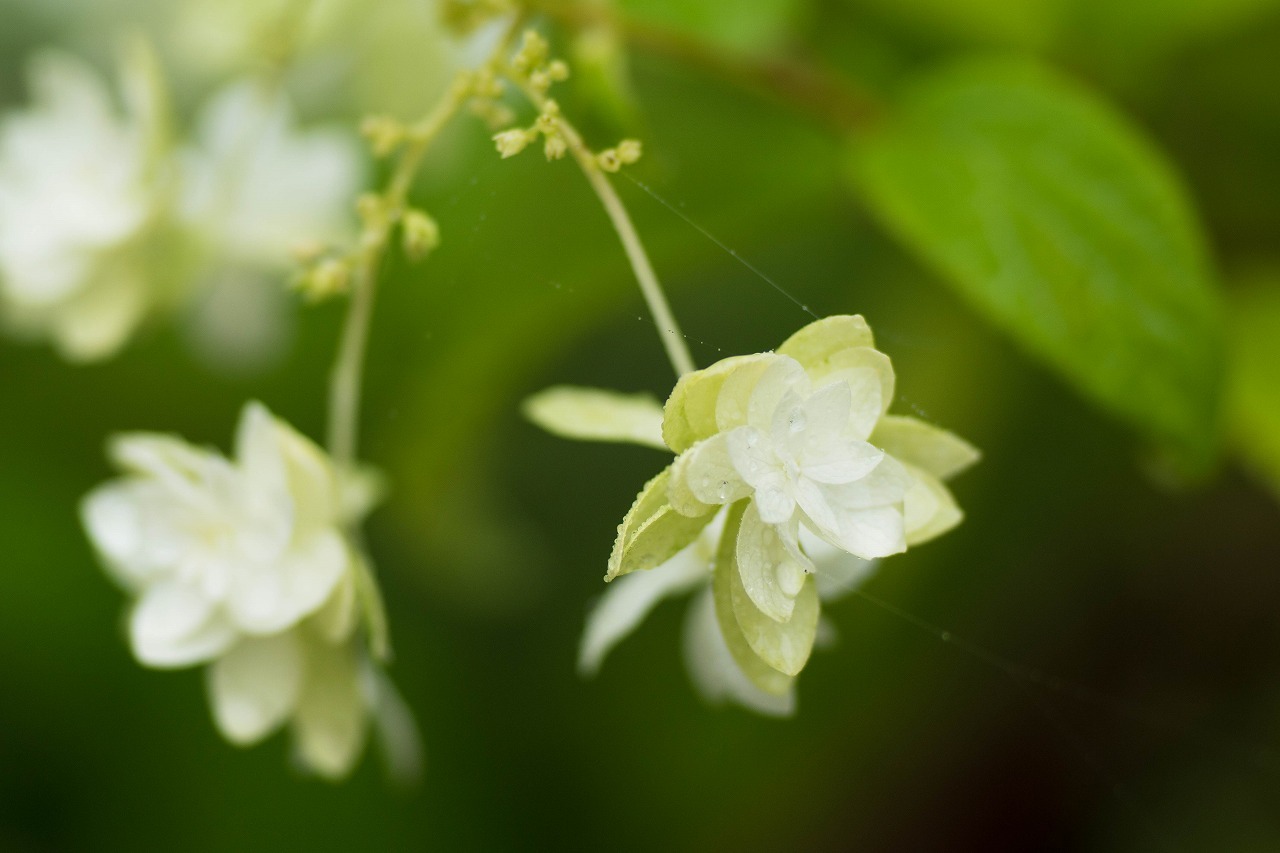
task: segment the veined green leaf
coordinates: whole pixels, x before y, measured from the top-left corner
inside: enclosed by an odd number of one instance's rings
[[[1174,451],[1185,468],[1205,468],[1216,448],[1223,353],[1220,303],[1198,225],[1180,183],[1158,154],[1124,118],[1081,87],[1036,64],[1018,61],[980,61],[949,67],[924,78],[904,95],[893,118],[854,147],[853,168],[865,200],[888,228],[933,267],[969,302],[1033,354],[1051,365],[1086,395]]]

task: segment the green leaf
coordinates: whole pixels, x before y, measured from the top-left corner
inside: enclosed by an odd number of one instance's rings
[[[606,581],[634,571],[652,569],[664,563],[681,550],[693,542],[714,516],[715,506],[706,514],[693,517],[676,512],[667,501],[667,489],[672,470],[669,466],[647,483],[620,525],[608,566]]]
[[[1019,61],[980,61],[956,65],[927,76],[904,94],[893,117],[854,147],[853,166],[858,185],[871,209],[897,237],[935,268],[965,299],[1034,355],[1051,365],[1087,396],[1174,452],[1185,469],[1205,468],[1215,452],[1223,354],[1220,305],[1199,226],[1180,183],[1161,157],[1124,118],[1081,87],[1036,64]]]
[[[1251,283],[1232,294],[1232,351],[1228,419],[1232,443],[1248,467],[1265,480],[1275,493],[1280,497],[1280,272]]]
[[[734,611],[732,587],[739,574],[736,559],[736,543],[746,502],[741,501],[730,507],[717,555],[715,572],[712,585],[717,620],[723,637],[736,663],[751,682],[767,693],[777,696],[783,696],[792,688],[793,678],[770,666],[755,653],[743,632]]]

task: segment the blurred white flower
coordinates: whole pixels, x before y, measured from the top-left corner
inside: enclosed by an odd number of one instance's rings
[[[978,460],[977,450],[952,434],[915,419],[886,414],[895,392],[893,368],[861,316],[834,316],[804,326],[774,353],[732,357],[681,378],[663,408],[650,399],[588,389],[556,388],[535,396],[526,405],[527,416],[548,430],[570,438],[632,442],[676,451],[676,460],[644,487],[620,526],[605,578],[626,586],[606,594],[590,619],[580,662],[586,672],[663,597],[710,584],[690,612],[685,647],[690,672],[707,698],[730,698],[764,713],[787,714],[794,705],[794,682],[821,633],[821,603],[836,589],[849,589],[866,576],[870,562],[937,536],[957,525],[963,516],[943,482]]]
[[[379,714],[378,699],[386,692],[360,643],[358,588],[369,571],[345,532],[371,508],[373,492],[362,482],[342,478],[319,448],[254,402],[244,408],[237,433],[235,460],[166,435],[126,434],[111,441],[110,454],[126,475],[95,490],[84,500],[83,517],[88,533],[110,573],[137,598],[129,619],[129,634],[135,656],[145,665],[170,669],[210,662],[208,685],[216,723],[226,738],[236,744],[254,743],[289,722],[301,760],[315,772],[332,778],[347,774],[362,750],[369,716]]]
[[[49,339],[68,359],[89,360],[110,356],[123,344],[150,308],[152,287],[127,250],[146,227],[161,200],[154,161],[150,106],[134,98],[127,113],[121,110],[103,80],[85,62],[65,54],[48,52],[37,55],[28,65],[32,102],[27,109],[5,116],[0,126],[0,311],[7,326],[22,337]],[[150,91],[145,81],[128,89],[134,95]]]
[[[353,231],[352,203],[363,180],[363,159],[355,134],[334,129],[297,130],[289,103],[281,92],[272,93],[252,81],[240,81],[217,93],[200,113],[194,141],[182,151],[180,216],[202,261],[196,266],[191,332],[198,353],[212,365],[232,370],[252,369],[282,352],[290,316],[280,301],[286,278],[295,265],[297,249],[347,241]]]

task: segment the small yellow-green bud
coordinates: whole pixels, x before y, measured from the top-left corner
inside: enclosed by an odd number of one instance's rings
[[[611,173],[615,173],[619,171],[622,164],[616,149],[607,149],[596,154],[596,162],[603,171]]]
[[[552,82],[549,76],[545,71],[539,70],[532,73],[529,77],[529,83],[532,88],[539,92],[546,92],[550,87]]]
[[[434,219],[424,212],[416,209],[410,209],[404,215],[402,221],[402,238],[404,251],[412,260],[419,260],[439,245],[440,234],[438,225]]]
[[[562,134],[555,133],[547,136],[544,146],[544,152],[548,161],[559,160],[567,153],[568,145]]]
[[[518,71],[526,73],[541,66],[546,61],[549,49],[547,40],[534,30],[526,30],[523,35],[522,45],[512,60],[512,66]]]
[[[298,288],[310,301],[319,301],[346,292],[350,284],[351,271],[349,263],[342,259],[330,258],[315,265],[298,280]]]
[[[551,135],[557,132],[558,128],[557,117],[550,113],[545,112],[538,116],[535,125],[537,132],[547,135]]]
[[[505,159],[520,153],[536,136],[527,129],[517,128],[499,133],[492,137],[502,158]]]
[[[558,102],[553,99],[546,99],[543,104],[542,112],[546,115],[557,117],[562,113]]]
[[[325,253],[325,244],[313,238],[306,238],[293,244],[290,250],[293,257],[299,264],[309,265],[317,261]]]
[[[406,131],[403,125],[395,119],[384,116],[369,116],[364,119],[361,125],[361,132],[369,142],[375,156],[384,157],[392,153],[404,140]]]
[[[550,62],[546,67],[545,72],[552,82],[562,82],[568,79],[570,75],[570,69],[567,63],[562,60],[557,59]]]
[[[622,164],[627,165],[633,164],[641,158],[642,152],[642,144],[639,140],[631,139],[625,139],[616,146],[616,151],[619,159]]]

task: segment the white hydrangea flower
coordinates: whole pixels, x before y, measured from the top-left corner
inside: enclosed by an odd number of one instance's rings
[[[282,93],[272,93],[253,80],[241,80],[216,93],[200,113],[193,142],[180,153],[181,193],[179,214],[203,260],[197,267],[192,334],[197,351],[214,365],[232,369],[251,368],[281,351],[288,320],[283,287],[285,276],[295,267],[298,248],[348,242],[353,229],[351,201],[363,183],[363,158],[358,140],[349,131],[333,129],[298,130],[288,101]]]
[[[344,480],[319,448],[256,403],[249,403],[240,418],[234,460],[167,435],[127,434],[112,440],[109,453],[126,475],[95,490],[85,500],[82,513],[88,533],[110,573],[137,598],[128,623],[133,654],[146,666],[170,668],[209,663],[208,685],[216,723],[226,738],[236,744],[254,743],[289,722],[302,761],[321,776],[345,776],[363,748],[369,715],[379,713],[378,698],[386,693],[358,637],[360,588],[369,571],[345,532],[372,507],[372,491],[361,483]]]
[[[352,230],[351,201],[363,183],[363,159],[357,138],[345,130],[323,128],[298,131],[291,106],[282,93],[272,93],[255,81],[244,80],[231,84],[212,97],[198,117],[194,143],[182,152],[182,216],[221,259],[251,267],[282,270],[293,266],[292,251],[302,243],[346,241]]]
[[[151,307],[150,284],[125,250],[145,229],[160,201],[152,152],[151,106],[142,102],[149,87],[132,80],[130,110],[123,113],[102,79],[84,62],[66,54],[48,52],[37,55],[28,67],[33,102],[27,109],[5,116],[0,126],[0,311],[7,326],[23,337],[50,340],[66,358],[82,361],[109,357],[124,343]]]
[[[876,349],[869,327],[860,316],[835,316],[805,326],[774,353],[729,358],[682,378],[661,410],[655,401],[592,390],[553,389],[528,401],[527,414],[546,429],[567,437],[636,442],[677,452],[675,462],[645,486],[620,527],[605,580],[644,570],[657,577],[629,581],[625,592],[609,593],[593,616],[582,649],[589,670],[617,638],[630,631],[659,598],[704,584],[710,572],[711,588],[694,609],[686,639],[691,672],[709,697],[728,697],[771,714],[792,708],[793,680],[806,663],[819,632],[823,573],[848,576],[848,587],[865,575],[868,563],[951,530],[963,517],[943,482],[977,460],[977,451],[956,436],[913,418],[886,414],[895,390],[890,360]],[[725,650],[737,668],[725,669]]]

